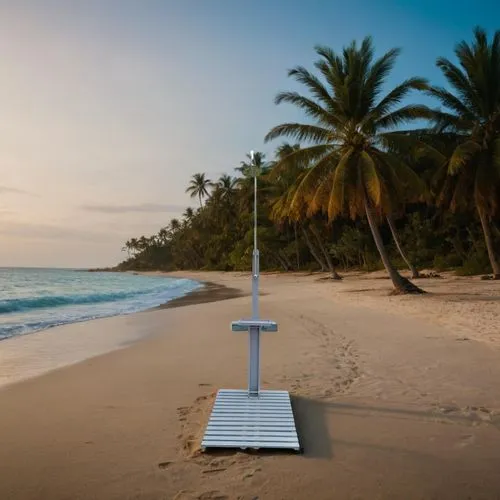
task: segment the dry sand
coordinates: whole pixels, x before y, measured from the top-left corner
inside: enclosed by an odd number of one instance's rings
[[[500,499],[500,325],[500,283],[464,278],[427,279],[418,283],[433,293],[420,297],[388,297],[389,282],[378,275],[351,275],[342,283],[319,279],[319,275],[263,275],[261,315],[279,321],[280,333],[263,335],[261,368],[264,387],[290,390],[304,454],[226,452],[201,455],[198,444],[217,388],[243,388],[246,384],[247,341],[244,334],[231,334],[228,322],[250,314],[249,274],[192,273],[190,277],[213,281],[211,293],[223,301],[205,302],[209,294],[200,293],[165,309],[63,327],[49,333],[69,338],[76,327],[108,334],[142,332],[147,338],[114,351],[0,389],[0,499],[247,499]],[[41,339],[49,332],[32,335]]]

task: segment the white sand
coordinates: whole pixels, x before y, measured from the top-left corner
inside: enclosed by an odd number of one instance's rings
[[[223,453],[212,455],[199,454],[199,442],[216,388],[246,387],[247,342],[243,335],[229,333],[229,321],[249,315],[250,297],[149,312],[129,317],[131,331],[147,332],[147,339],[122,349],[6,387],[0,393],[0,498],[27,499],[97,498],[108,499],[233,499],[434,498],[438,499],[499,498],[500,486],[500,363],[497,319],[500,308],[500,284],[470,279],[421,280],[419,284],[435,293],[422,297],[387,297],[388,280],[351,276],[343,282],[317,281],[318,276],[267,275],[262,278],[262,315],[278,321],[281,332],[263,336],[262,373],[264,386],[291,390],[304,455]],[[249,291],[249,274],[192,273],[190,277],[208,279]],[[85,323],[89,332],[99,328],[109,336],[123,329],[123,317]],[[59,329],[62,335],[77,327],[72,325]]]

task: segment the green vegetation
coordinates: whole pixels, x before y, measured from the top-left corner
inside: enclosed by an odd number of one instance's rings
[[[421,293],[421,289],[398,273],[398,267],[409,268],[413,279],[420,278],[419,268],[455,269],[464,275],[493,271],[493,277],[500,280],[498,215],[500,196],[500,31],[489,41],[483,30],[475,29],[473,43],[460,42],[455,51],[459,66],[442,57],[437,62],[450,88],[436,87],[422,78],[411,77],[384,93],[386,79],[395,65],[400,50],[394,48],[376,60],[370,37],[365,38],[358,47],[354,41],[339,54],[326,47],[318,47],[314,73],[299,65],[288,73],[306,92],[279,92],[274,102],[292,104],[305,113],[303,123],[284,123],[272,128],[265,137],[266,142],[284,137],[295,142],[280,144],[269,162],[261,152],[255,155],[259,186],[259,241],[262,268],[289,270],[319,269],[330,272],[332,279],[341,279],[338,270],[352,268],[375,269],[383,264],[397,293]],[[186,191],[199,201],[199,209],[186,209],[181,221],[175,218],[155,235],[131,239],[125,245],[130,257],[121,264],[118,269],[191,269],[246,270],[250,267],[252,246],[253,171],[249,157],[236,169],[236,177],[225,175],[214,183],[203,174],[194,174]],[[436,100],[436,108],[408,102],[409,98],[418,99],[419,94],[427,94]],[[417,120],[419,128],[403,129]]]

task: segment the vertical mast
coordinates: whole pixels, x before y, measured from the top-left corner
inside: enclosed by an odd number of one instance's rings
[[[254,151],[250,152],[251,165],[254,177],[254,245],[252,257],[252,320],[259,320],[259,252],[257,246],[257,169],[255,163]],[[249,327],[249,396],[258,397],[260,385],[260,329],[257,325]]]
[[[255,158],[254,151],[250,152],[251,165],[254,177],[254,245],[252,259],[252,319],[259,319],[259,305],[258,301],[259,297],[259,251],[257,245],[257,173],[257,167],[255,164]]]

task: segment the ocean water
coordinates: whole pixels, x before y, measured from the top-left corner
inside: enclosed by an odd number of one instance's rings
[[[60,325],[98,318],[138,312],[163,304],[175,298],[183,296],[201,286],[198,282],[186,279],[179,279],[164,277],[154,277],[120,273],[97,273],[73,270],[9,268],[0,268],[0,341],[10,337],[26,334]]]

